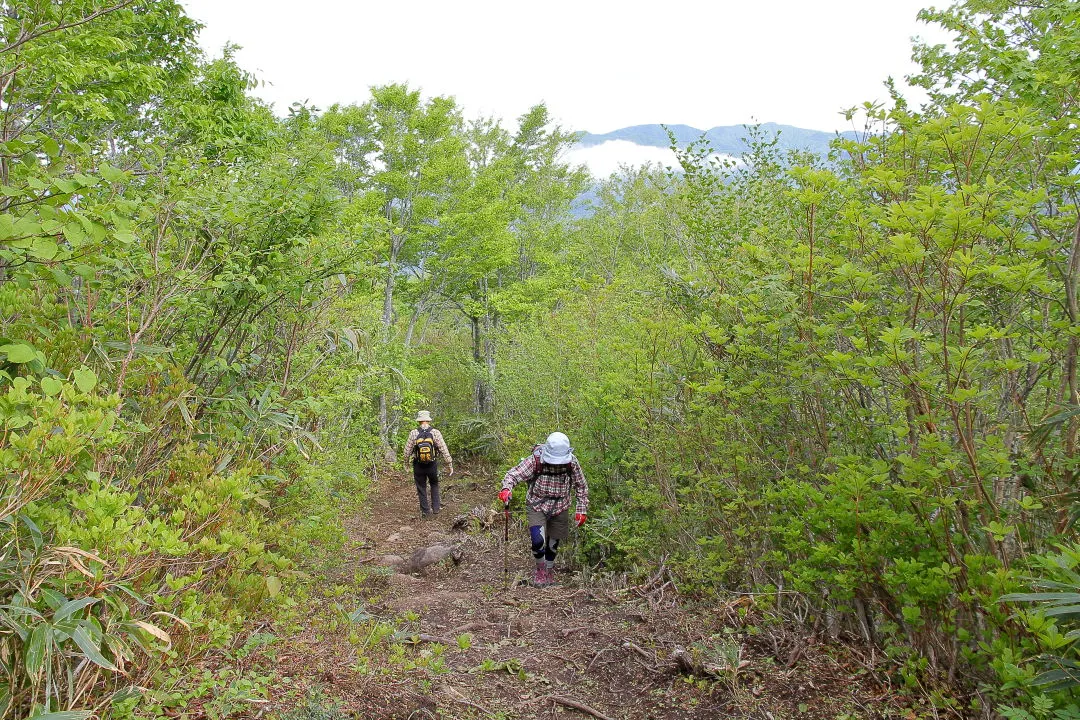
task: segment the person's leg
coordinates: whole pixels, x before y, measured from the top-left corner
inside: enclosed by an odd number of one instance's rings
[[[547,584],[554,583],[554,564],[560,542],[568,538],[569,532],[569,512],[565,511],[549,519],[547,530],[547,544],[545,548],[545,579]]]
[[[431,509],[433,514],[438,514],[441,508],[440,493],[438,473],[438,463],[434,461],[431,465],[430,472],[428,476],[428,481],[430,486],[431,502]]]
[[[413,463],[414,480],[422,516],[427,517],[430,513],[427,494],[427,477],[428,479],[427,469],[418,463]]]
[[[547,544],[546,517],[542,514],[528,509],[527,514],[527,520],[529,527],[531,546],[536,565],[533,582],[534,586],[542,586],[546,578],[546,567],[545,556]]]

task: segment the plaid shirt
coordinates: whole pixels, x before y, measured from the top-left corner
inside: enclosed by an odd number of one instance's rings
[[[445,458],[448,465],[452,467],[453,461],[443,437],[440,431],[431,427],[431,434],[437,450],[437,457]],[[419,428],[414,428],[410,433],[405,448],[404,454],[406,462],[412,460],[416,460],[412,456],[415,445],[419,432]]]
[[[523,459],[506,473],[502,485],[503,489],[511,489],[520,482],[531,483],[526,498],[526,504],[529,509],[544,513],[549,517],[553,517],[567,510],[570,505],[570,491],[573,486],[577,504],[576,513],[586,514],[588,507],[588,486],[582,470],[576,458],[571,461],[569,475],[543,475],[538,473],[539,464],[533,454]]]

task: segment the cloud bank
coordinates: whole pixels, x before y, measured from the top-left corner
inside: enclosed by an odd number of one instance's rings
[[[612,140],[590,147],[574,146],[566,155],[564,159],[572,165],[582,164],[588,167],[594,177],[605,178],[618,171],[620,165],[639,166],[649,163],[665,166],[674,166],[678,163],[673,152],[668,148],[644,146],[625,140]]]
[[[598,145],[586,147],[576,145],[564,155],[564,160],[571,165],[585,165],[595,178],[604,179],[618,172],[621,166],[639,167],[648,164],[681,169],[675,155],[670,148],[640,145],[626,140],[609,140]],[[712,158],[734,160],[737,164],[741,164],[741,160],[725,154],[714,154]]]

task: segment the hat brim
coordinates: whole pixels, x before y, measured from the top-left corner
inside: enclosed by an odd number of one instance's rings
[[[541,461],[548,464],[555,465],[562,465],[571,463],[573,459],[573,455],[572,452],[562,455],[558,455],[550,454],[545,448],[541,453]]]

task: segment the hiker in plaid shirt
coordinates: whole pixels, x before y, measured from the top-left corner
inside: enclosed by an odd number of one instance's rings
[[[405,463],[412,462],[413,472],[422,518],[430,518],[439,513],[441,508],[437,459],[441,458],[448,464],[448,476],[454,475],[453,461],[444,439],[440,431],[432,427],[432,420],[429,410],[420,410],[417,417],[418,428],[413,429],[409,434],[404,451]],[[422,458],[419,451],[421,447],[425,447],[430,457]],[[431,498],[430,506],[428,500],[428,489],[429,485]]]
[[[529,486],[526,496],[526,514],[536,566],[533,582],[533,586],[542,587],[555,583],[553,569],[559,542],[568,538],[570,497],[571,488],[576,496],[576,509],[574,520],[578,527],[585,523],[588,504],[588,485],[578,461],[572,453],[568,437],[559,431],[549,435],[545,443],[534,448],[534,452],[505,474],[499,498],[504,504],[508,504],[514,486],[523,481]]]

